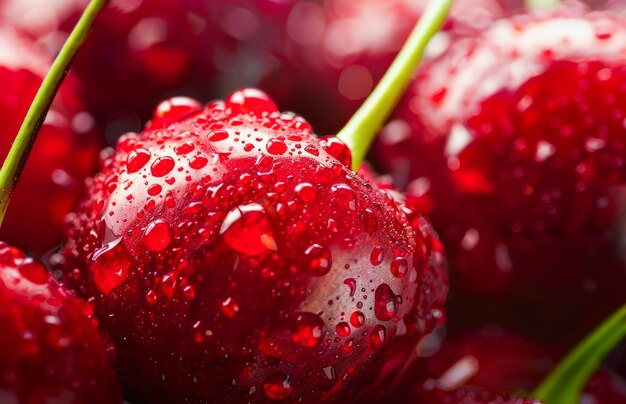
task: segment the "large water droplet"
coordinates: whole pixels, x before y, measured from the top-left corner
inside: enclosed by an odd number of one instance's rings
[[[154,251],[161,251],[168,247],[171,240],[171,232],[168,223],[160,219],[157,219],[149,224],[145,230],[142,242],[147,249]]]
[[[351,330],[350,325],[346,322],[341,322],[336,325],[336,332],[338,336],[343,337],[349,336],[351,334]]]
[[[91,258],[91,262],[89,268],[94,283],[101,292],[107,294],[120,285],[127,279],[130,266],[130,260],[124,248],[121,237],[120,237],[94,252]]]
[[[158,158],[152,163],[151,168],[151,172],[153,176],[157,177],[161,177],[166,175],[171,172],[175,165],[175,160],[168,156],[163,156]]]
[[[384,251],[382,247],[378,246],[374,247],[370,255],[370,261],[372,265],[376,266],[380,264],[383,260],[384,256]]]
[[[142,148],[138,148],[130,152],[127,157],[126,163],[128,172],[131,173],[137,172],[139,170],[149,161],[151,157],[151,153],[147,150]]]
[[[368,344],[371,349],[377,349],[381,347],[385,343],[386,335],[386,328],[380,324],[375,326],[374,326],[372,330],[368,337]]]
[[[365,321],[365,317],[363,313],[359,311],[355,311],[351,314],[350,319],[350,323],[353,327],[358,328],[359,328],[364,325]]]
[[[325,333],[323,320],[315,314],[304,312],[302,313],[298,313],[295,324],[292,326],[291,333],[291,337],[292,341],[300,345],[308,348],[316,346],[320,344],[323,338]]]
[[[308,270],[312,273],[317,276],[322,276],[329,272],[331,268],[332,264],[332,257],[330,252],[327,248],[322,246],[318,244],[314,244],[305,249],[305,256],[308,261]]]
[[[227,244],[235,250],[252,256],[265,254],[278,249],[272,232],[270,219],[265,210],[260,204],[250,204],[248,205],[241,205],[230,211],[226,216],[221,226],[220,233]]]
[[[403,278],[406,274],[408,271],[408,265],[407,260],[401,257],[397,257],[392,261],[391,266],[391,271],[395,278]]]
[[[264,380],[263,387],[265,392],[268,397],[275,400],[280,400],[284,399],[290,395],[292,391],[292,382],[290,376],[282,372],[276,372]]]
[[[231,108],[234,113],[245,113],[252,112],[260,116],[264,112],[273,112],[278,110],[278,108],[270,96],[260,90],[252,88],[245,88],[234,92],[226,99],[225,104],[226,108]]]
[[[266,147],[267,151],[271,154],[276,155],[280,155],[284,154],[287,150],[287,146],[283,140],[279,138],[274,138],[276,139],[271,139],[267,142]]]
[[[377,287],[375,294],[375,306],[374,311],[377,318],[382,321],[386,321],[392,319],[396,314],[398,309],[398,305],[397,300],[395,295],[391,289],[387,284],[382,284]]]

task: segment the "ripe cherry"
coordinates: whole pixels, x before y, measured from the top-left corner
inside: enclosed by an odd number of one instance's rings
[[[586,14],[576,7],[535,15],[524,15],[497,21],[484,33],[455,41],[446,53],[424,66],[396,116],[383,131],[378,150],[379,162],[393,173],[397,183],[420,197],[419,209],[431,217],[451,257],[454,292],[449,304],[456,317],[472,324],[494,319],[524,329],[526,333],[573,337],[573,328],[583,332],[624,301],[626,269],[621,241],[623,233],[621,214],[626,173],[624,166],[624,120],[626,116],[626,67],[623,55],[626,22],[618,16],[600,13]],[[468,316],[468,300],[474,307]]]
[[[270,399],[308,402],[379,395],[406,361],[413,345],[443,319],[442,306],[447,287],[441,246],[427,222],[405,206],[401,195],[349,170],[349,150],[333,140],[317,140],[309,124],[299,116],[278,111],[273,101],[259,90],[244,89],[199,110],[190,107],[188,115],[166,125],[162,107],[143,133],[124,135],[92,183],[89,194],[72,217],[68,243],[59,256],[64,273],[62,281],[93,302],[101,325],[117,344],[119,369],[129,398],[149,401],[168,400],[264,401]]]
[[[93,120],[89,114],[84,112],[77,96],[76,83],[69,79],[63,86],[45,121],[33,150],[32,157],[26,165],[20,182],[15,191],[0,233],[2,239],[37,253],[42,253],[60,243],[65,215],[71,210],[83,189],[83,182],[96,168],[100,142],[93,131]],[[0,82],[2,89],[0,96],[0,157],[5,158],[29,106],[36,93],[51,62],[50,56],[29,40],[6,26],[0,29],[0,47],[4,50],[0,54]]]
[[[45,402],[106,403],[122,403],[121,391],[105,345],[98,332],[92,310],[88,303],[80,300],[60,286],[46,271],[45,267],[16,248],[0,242],[0,355],[0,400],[4,403],[41,403]]]

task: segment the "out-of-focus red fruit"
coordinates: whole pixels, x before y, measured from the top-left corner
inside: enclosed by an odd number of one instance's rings
[[[0,233],[2,239],[26,249],[41,253],[60,243],[65,215],[71,210],[83,189],[83,179],[94,173],[101,143],[92,131],[93,123],[91,116],[82,110],[73,81],[69,80],[63,84],[47,116],[13,196]],[[32,101],[51,63],[50,57],[29,40],[19,35],[12,29],[5,26],[0,29],[0,117],[0,159],[5,158]]]
[[[269,399],[310,402],[369,397],[381,394],[404,365],[416,341],[443,320],[442,306],[447,287],[441,246],[428,224],[404,206],[397,193],[383,190],[349,170],[349,150],[331,139],[316,139],[309,124],[299,116],[278,111],[273,101],[259,90],[245,89],[201,109],[191,100],[165,101],[189,109],[186,118],[174,107],[177,121],[168,124],[168,107],[159,107],[144,133],[123,135],[101,173],[94,178],[89,194],[73,217],[69,240],[59,259],[64,269],[64,282],[92,300],[102,328],[111,334],[117,345],[119,369],[130,398],[151,401],[265,401]]]
[[[424,10],[428,2],[424,0],[328,0],[323,5],[310,2],[300,2],[293,7],[286,22],[286,44],[279,57],[282,63],[263,79],[261,86],[272,94],[280,104],[306,115],[321,133],[336,133],[361,104],[388,68]],[[497,0],[464,0],[454,3],[445,30],[434,38],[428,50],[429,56],[438,54],[454,36],[483,29],[503,12]]]
[[[121,390],[104,344],[99,335],[90,305],[80,300],[62,288],[47,272],[41,263],[30,258],[16,248],[0,242],[0,350],[0,402],[5,403],[47,403],[51,402],[94,403],[122,403]]]
[[[624,301],[625,274],[622,217],[626,179],[624,123],[626,118],[626,20],[604,13],[587,14],[579,8],[557,9],[546,14],[524,15],[498,21],[481,34],[456,41],[445,54],[423,66],[411,91],[383,132],[377,148],[378,161],[395,176],[397,185],[405,186],[421,200],[415,207],[432,218],[450,255],[453,280],[451,310],[462,315],[454,317],[471,323],[489,319],[521,327],[528,333],[552,333],[577,338],[571,331],[577,325],[582,333]]]
[[[539,384],[558,359],[561,349],[530,341],[494,325],[490,325],[483,328],[445,339],[442,343],[436,332],[428,336],[417,346],[417,359],[405,373],[404,381],[395,393],[398,399],[423,395],[432,395],[432,390],[452,391],[469,387],[487,390],[509,392],[530,392]]]

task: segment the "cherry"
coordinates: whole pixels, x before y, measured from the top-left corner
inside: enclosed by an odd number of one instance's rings
[[[89,194],[72,217],[67,244],[56,259],[62,264],[63,282],[94,303],[96,316],[117,345],[120,374],[130,399],[153,401],[265,401],[270,399],[308,402],[371,397],[382,392],[405,363],[415,342],[442,321],[447,283],[443,269],[443,249],[426,221],[404,205],[401,195],[349,170],[349,150],[333,139],[317,140],[309,124],[297,115],[279,112],[270,97],[258,90],[244,89],[182,117],[175,108],[176,122],[160,125],[170,117],[158,106],[151,124],[141,133],[123,135],[90,186]]]
[[[0,401],[7,403],[69,402],[122,403],[121,390],[107,352],[107,347],[100,338],[91,307],[65,290],[47,273],[45,268],[40,262],[28,257],[20,250],[0,241],[0,328]]]
[[[13,203],[10,207],[0,235],[3,239],[40,254],[60,243],[65,215],[71,210],[83,189],[83,180],[95,171],[100,142],[93,130],[93,120],[89,114],[84,112],[77,96],[76,82],[69,80],[63,86],[47,117],[33,151],[33,158],[26,164],[22,179],[13,196]],[[4,51],[0,53],[0,81],[3,90],[0,96],[0,157],[5,158],[29,106],[51,62],[50,57],[29,40],[5,25],[0,30],[0,46]]]
[[[524,329],[527,335],[543,333],[558,338],[571,338],[587,329],[623,301],[626,276],[623,254],[620,249],[621,221],[618,211],[622,203],[620,190],[626,179],[623,161],[623,132],[626,113],[626,96],[622,83],[626,81],[626,70],[622,53],[626,24],[617,16],[599,13],[589,14],[577,7],[499,20],[483,33],[455,41],[446,53],[424,66],[396,115],[382,132],[377,154],[380,164],[393,173],[397,185],[404,185],[421,200],[414,206],[432,218],[451,257],[453,293],[450,302],[458,326],[494,320]]]
[[[427,0],[329,0],[322,4],[300,2],[292,8],[286,23],[286,43],[278,54],[282,64],[263,78],[260,85],[274,95],[280,104],[306,115],[321,133],[336,133],[368,95],[387,69],[427,5]],[[465,0],[454,3],[450,14],[449,21],[430,48],[428,53],[435,54],[453,36],[482,29],[503,13],[501,7],[496,0]],[[328,115],[329,107],[336,113]],[[324,101],[311,102],[311,98]]]

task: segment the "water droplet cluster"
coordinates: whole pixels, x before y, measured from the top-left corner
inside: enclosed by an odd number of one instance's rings
[[[192,101],[184,117],[177,108],[174,122],[164,126],[159,122],[169,122],[167,108],[159,108],[144,133],[124,135],[93,181],[89,195],[72,218],[69,241],[61,253],[64,282],[92,301],[101,327],[111,335],[117,346],[121,376],[132,396],[147,400],[197,400],[338,399],[363,393],[357,386],[380,384],[397,376],[395,368],[381,368],[380,361],[391,355],[403,364],[416,341],[442,320],[442,306],[447,286],[441,248],[429,225],[392,193],[380,188],[371,178],[351,172],[348,147],[332,138],[318,139],[307,122],[294,114],[279,112],[271,99],[259,90],[244,89],[198,110]]]

